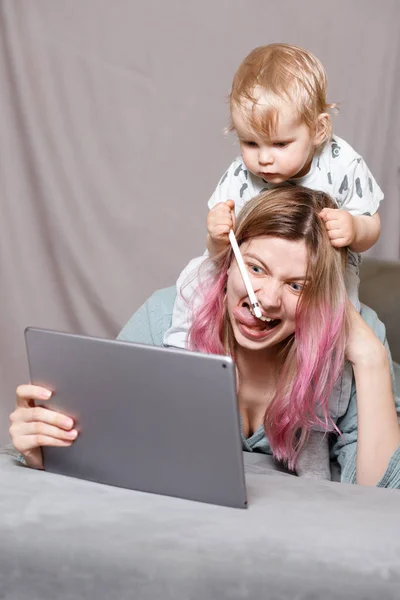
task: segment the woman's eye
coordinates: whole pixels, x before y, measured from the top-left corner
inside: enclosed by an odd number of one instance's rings
[[[298,293],[302,291],[303,289],[303,285],[299,283],[293,282],[289,284],[292,290]]]
[[[263,269],[260,267],[256,265],[250,265],[249,268],[252,273],[259,274],[263,273]]]

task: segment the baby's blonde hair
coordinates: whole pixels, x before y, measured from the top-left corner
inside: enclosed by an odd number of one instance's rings
[[[279,117],[279,109],[283,101],[287,102],[294,106],[298,118],[314,132],[319,114],[326,113],[331,109],[337,108],[335,104],[328,104],[326,99],[327,79],[325,71],[321,63],[316,57],[306,50],[296,46],[279,43],[254,48],[244,60],[239,67],[234,77],[230,97],[231,114],[233,108],[241,108],[250,102],[252,107],[250,121],[250,126],[256,131],[271,137],[277,125]],[[326,118],[323,123],[325,130],[324,142],[332,138],[332,127],[330,118]],[[228,130],[235,130],[232,122]],[[262,95],[262,103],[258,102]]]

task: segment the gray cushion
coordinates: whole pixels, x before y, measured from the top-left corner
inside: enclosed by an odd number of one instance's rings
[[[287,599],[398,599],[400,586],[400,522],[399,495],[397,491],[304,480],[274,471],[269,458],[263,455],[245,454],[249,503],[248,510],[232,509],[110,487],[29,469],[15,464],[10,456],[0,455],[0,564],[1,598],[12,600],[134,599],[139,600],[213,600],[254,598]]]

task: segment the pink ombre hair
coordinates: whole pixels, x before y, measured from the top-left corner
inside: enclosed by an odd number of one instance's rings
[[[308,251],[307,284],[300,296],[297,308],[295,332],[279,348],[280,363],[279,382],[274,396],[266,409],[264,421],[265,430],[275,457],[287,463],[290,469],[294,468],[300,451],[313,427],[317,426],[327,431],[337,428],[330,415],[328,405],[329,396],[343,369],[347,334],[347,297],[344,281],[344,270],[346,262],[347,250],[332,247],[323,223],[317,214],[325,207],[337,207],[327,194],[298,186],[285,186],[264,192],[246,204],[237,219],[236,237],[239,245],[245,241],[258,236],[270,236],[295,241],[304,240]],[[213,276],[208,275],[200,284],[201,304],[195,311],[193,323],[189,332],[189,348],[206,353],[235,355],[235,341],[226,308],[226,294],[227,272],[233,257],[231,249],[227,249],[214,259]]]

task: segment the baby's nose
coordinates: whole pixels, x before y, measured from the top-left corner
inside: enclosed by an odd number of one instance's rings
[[[272,156],[269,148],[265,147],[266,148],[260,148],[259,153],[259,163],[260,165],[264,165],[271,164],[272,160]]]

